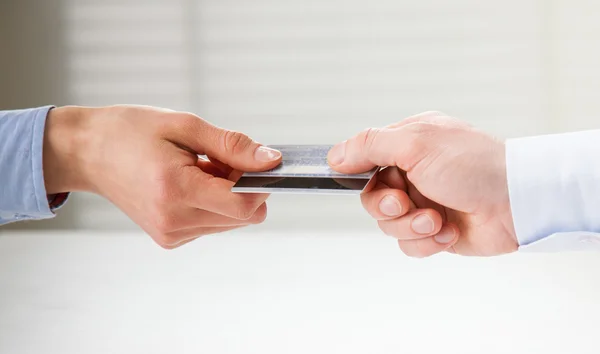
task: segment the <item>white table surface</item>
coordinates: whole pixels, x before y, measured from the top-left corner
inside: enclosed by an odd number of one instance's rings
[[[260,234],[242,233],[207,237],[174,251],[161,250],[141,234],[91,234],[84,233],[40,234],[0,232],[0,353],[70,354],[93,353],[408,353],[600,353],[600,254],[525,255],[519,254],[489,259],[463,258],[447,255],[421,260],[407,258],[398,251],[393,240],[380,235],[326,234]]]

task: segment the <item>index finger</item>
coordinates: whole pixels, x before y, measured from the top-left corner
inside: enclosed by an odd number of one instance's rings
[[[403,191],[397,189],[393,189],[381,183],[380,183],[371,191],[361,195],[361,201],[365,210],[376,220],[386,220],[398,218],[414,208],[414,205],[407,194]]]
[[[252,217],[257,210],[266,200],[270,196],[267,194],[257,194],[233,193],[232,189],[234,182],[226,179],[212,176],[205,173],[195,166],[187,166],[183,179],[190,192],[185,196],[185,203],[190,206],[240,220],[246,220]]]

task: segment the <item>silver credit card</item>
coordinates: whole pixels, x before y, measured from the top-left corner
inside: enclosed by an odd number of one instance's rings
[[[367,186],[377,171],[377,168],[358,174],[342,174],[331,169],[327,161],[327,155],[332,146],[328,145],[274,145],[269,146],[282,152],[282,163],[272,170],[261,172],[245,172],[233,188],[233,192],[244,193],[291,193],[314,194],[360,194]]]

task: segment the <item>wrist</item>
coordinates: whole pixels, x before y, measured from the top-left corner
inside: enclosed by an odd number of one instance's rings
[[[503,231],[509,236],[508,249],[512,249],[514,251],[518,250],[519,246],[519,241],[516,234],[512,212],[510,205],[510,199],[504,204],[508,205],[502,210],[500,210],[498,214],[500,218],[501,222],[501,226],[503,227]]]
[[[506,142],[501,142],[501,159],[499,159],[499,168],[502,184],[502,189],[503,193],[501,198],[502,202],[497,204],[501,207],[498,211],[498,215],[502,221],[502,226],[509,237],[514,249],[517,250],[519,246],[519,241],[516,232],[511,204],[507,168],[507,161]]]
[[[76,191],[89,191],[89,186],[85,171],[85,159],[88,158],[85,154],[86,141],[89,135],[88,122],[83,108],[72,106],[53,108],[49,111],[45,127],[43,151],[43,168],[45,185],[47,194],[53,194]]]

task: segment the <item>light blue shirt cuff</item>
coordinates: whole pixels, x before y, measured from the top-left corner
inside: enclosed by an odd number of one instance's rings
[[[54,213],[50,207],[46,191],[43,170],[43,147],[46,118],[52,106],[39,107],[41,108],[7,111],[0,111],[0,225],[15,221],[45,219],[54,217]]]
[[[600,130],[513,139],[506,141],[506,152],[507,174],[511,208],[517,237],[520,245],[520,250],[538,252],[600,250]]]

